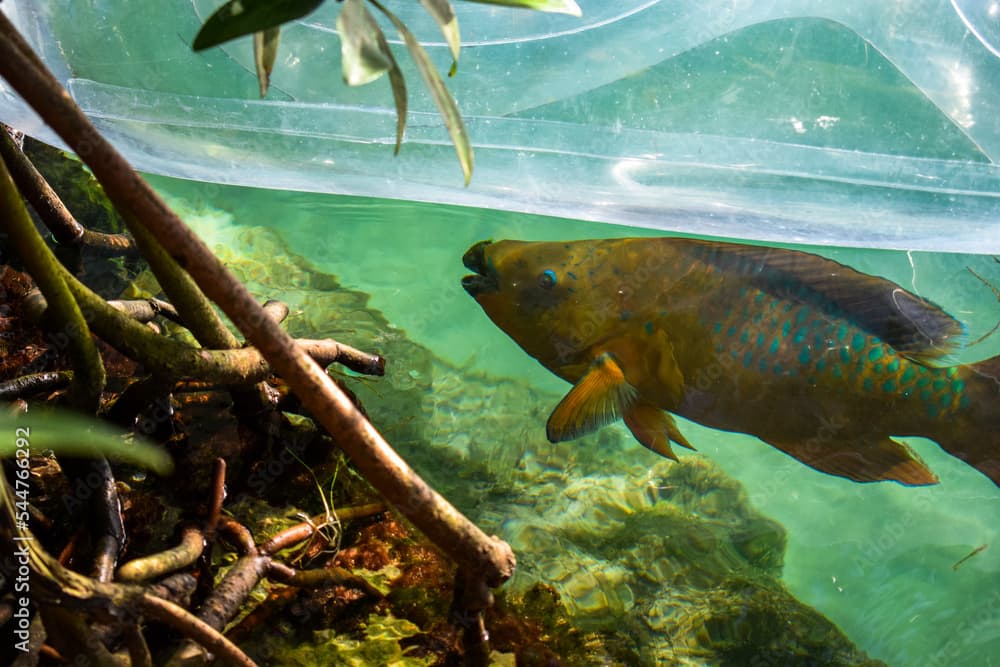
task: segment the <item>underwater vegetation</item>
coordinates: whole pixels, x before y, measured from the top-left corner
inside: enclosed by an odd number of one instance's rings
[[[798,251],[690,239],[641,239],[531,243],[510,241],[476,243],[464,256],[464,264],[476,274],[463,278],[463,285],[501,329],[553,373],[575,385],[547,419],[549,441],[571,440],[622,418],[639,443],[673,460],[670,442],[692,449],[669,413],[674,413],[710,427],[752,434],[817,470],[861,482],[891,480],[910,485],[934,484],[939,480],[910,448],[888,436],[926,435],[1000,485],[1000,356],[970,365],[939,367],[930,365],[955,348],[963,333],[962,325],[936,305],[887,280],[864,274],[831,260]]]

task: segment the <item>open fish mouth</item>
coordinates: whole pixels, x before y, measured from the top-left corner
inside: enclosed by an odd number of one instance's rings
[[[496,275],[491,269],[485,255],[485,248],[493,242],[488,240],[475,243],[463,256],[463,266],[476,273],[472,275],[467,275],[462,278],[462,287],[474,298],[483,292],[496,291],[498,287]]]

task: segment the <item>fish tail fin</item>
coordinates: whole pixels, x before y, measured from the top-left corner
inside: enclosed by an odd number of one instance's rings
[[[952,419],[943,420],[939,432],[934,438],[944,450],[974,467],[1000,486],[1000,355],[962,368],[961,377],[967,384],[968,399],[959,413]]]

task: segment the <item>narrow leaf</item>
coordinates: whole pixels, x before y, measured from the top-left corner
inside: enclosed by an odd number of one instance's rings
[[[162,474],[169,473],[173,466],[171,459],[162,449],[137,439],[130,442],[124,440],[120,432],[99,421],[62,412],[37,411],[19,420],[7,412],[0,413],[0,431],[10,436],[0,439],[0,458],[20,456],[16,451],[28,449],[35,453],[50,448],[59,455],[83,457],[101,455],[143,466]]]
[[[406,26],[392,13],[377,0],[370,0],[393,24],[402,37],[442,116],[455,148],[464,175],[465,185],[469,184],[473,168],[473,151],[458,108],[426,52]]]
[[[379,28],[378,35],[379,44],[392,63],[392,67],[387,71],[393,93],[397,116],[397,127],[396,142],[393,155],[398,155],[400,150],[406,125],[407,105],[407,90],[404,76],[392,54],[387,39]]]
[[[582,13],[577,3],[573,0],[467,0],[473,2],[478,2],[484,4],[490,4],[524,8],[553,13],[562,13],[580,17]]]
[[[322,4],[324,0],[230,0],[211,15],[201,27],[193,42],[192,49],[198,51],[212,47],[238,37],[264,31],[309,14]]]
[[[280,37],[280,27],[274,27],[261,32],[254,33],[253,37],[255,65],[260,87],[260,96],[265,98],[269,85],[269,81],[276,59]]]
[[[345,0],[338,16],[336,24],[341,40],[342,66],[343,77],[346,83],[351,86],[364,85],[378,78],[391,69],[393,65],[391,53],[387,56],[388,48],[383,49],[378,40],[381,30],[365,6],[365,0]]]
[[[449,77],[453,75],[458,61],[461,42],[458,21],[449,0],[421,0],[421,3],[437,22],[450,48],[454,63],[449,73]]]

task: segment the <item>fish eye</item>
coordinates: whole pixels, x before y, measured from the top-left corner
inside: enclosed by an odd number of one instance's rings
[[[539,284],[542,288],[549,289],[556,285],[557,281],[557,277],[555,272],[551,270],[544,270],[539,277]]]

